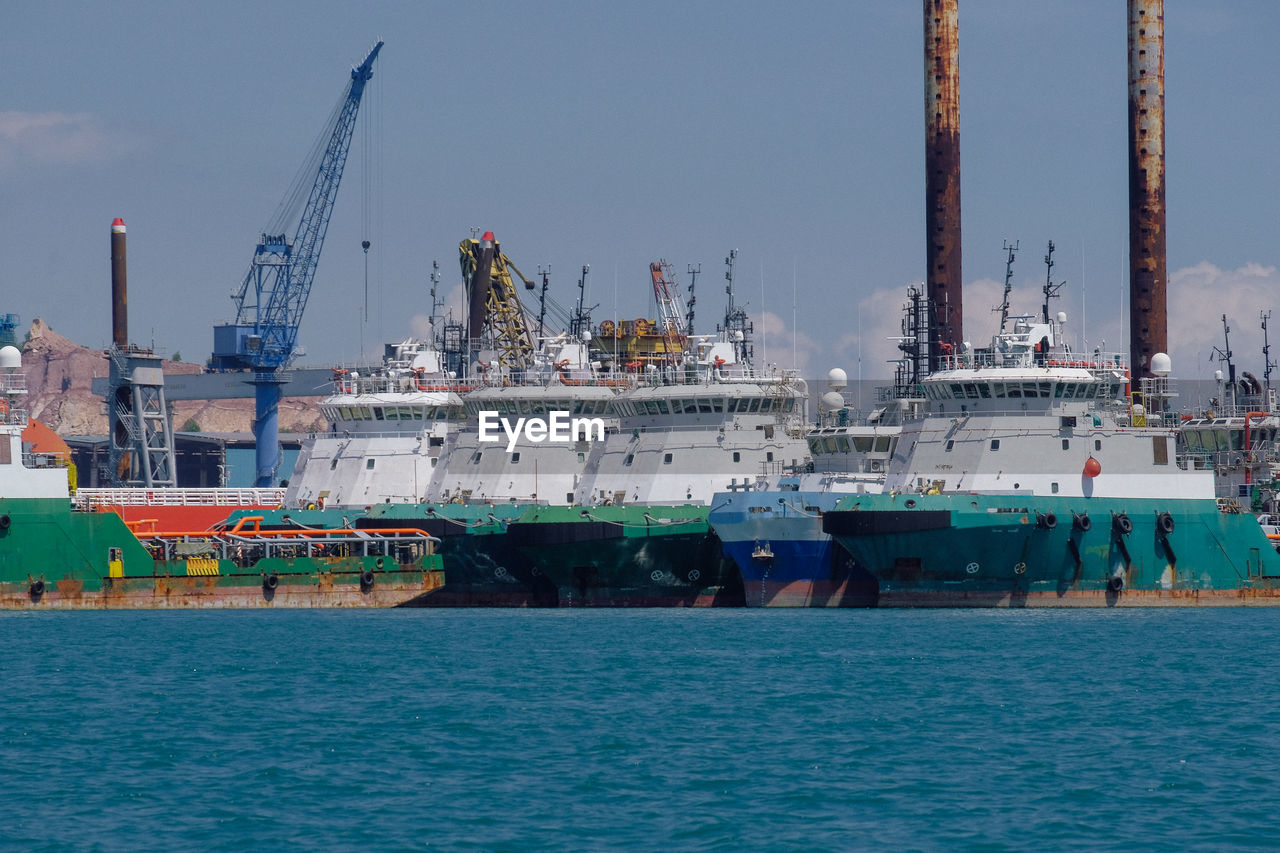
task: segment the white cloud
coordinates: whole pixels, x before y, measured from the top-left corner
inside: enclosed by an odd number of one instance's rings
[[[808,369],[814,357],[821,348],[818,342],[803,331],[793,329],[778,315],[765,310],[755,320],[755,347],[757,363],[763,366],[766,359],[768,363],[784,368],[793,368],[803,372]]]
[[[1250,263],[1233,270],[1224,270],[1207,261],[1171,273],[1168,297],[1168,340],[1175,376],[1186,378],[1209,377],[1216,367],[1209,362],[1214,348],[1225,348],[1222,315],[1226,315],[1234,361],[1240,370],[1248,370],[1261,378],[1265,369],[1262,352],[1263,340],[1260,313],[1274,310],[1280,290],[1280,274],[1276,267]],[[1280,316],[1274,316],[1268,323],[1268,337],[1273,347],[1272,360],[1280,360]]]
[[[69,165],[101,162],[112,159],[138,146],[139,138],[136,131],[109,126],[94,114],[86,113],[0,111],[0,169],[5,171],[36,165]]]

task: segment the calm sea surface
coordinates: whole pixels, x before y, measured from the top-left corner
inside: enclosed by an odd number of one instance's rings
[[[1280,611],[539,611],[462,611],[1,614],[0,843],[36,849],[270,848],[615,849],[1090,848],[1262,848],[1280,845],[1280,690],[1275,658],[1280,645]]]

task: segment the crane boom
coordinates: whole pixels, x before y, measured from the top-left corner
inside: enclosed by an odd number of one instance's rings
[[[363,92],[372,74],[372,66],[384,42],[379,41],[360,65],[352,69],[346,93],[329,124],[326,145],[321,149],[311,188],[292,241],[284,233],[262,233],[240,290],[232,297],[238,309],[235,323],[215,327],[214,369],[233,370],[248,368],[257,371],[284,368],[293,358],[300,323],[312,285],[348,153]]]
[[[512,276],[512,271],[527,285],[532,284],[505,254],[491,232],[485,232],[481,240],[465,239],[459,243],[461,270],[470,295],[471,314],[468,333],[474,347],[480,346],[480,339],[488,333],[496,350],[499,366],[506,371],[520,372],[532,368],[535,348],[529,330],[529,323]]]
[[[283,379],[279,374],[294,358],[299,326],[311,289],[350,146],[361,100],[383,41],[377,42],[360,65],[353,68],[344,94],[321,136],[325,145],[316,147],[299,175],[315,174],[292,240],[287,237],[285,222],[262,233],[239,291],[232,296],[237,308],[235,322],[214,326],[214,350],[210,365],[215,370],[250,370],[254,377],[248,381],[256,387],[254,431],[257,457],[255,483],[259,486],[271,485],[280,461],[277,417]]]

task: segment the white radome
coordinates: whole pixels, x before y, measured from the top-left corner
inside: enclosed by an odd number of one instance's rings
[[[835,390],[841,390],[848,386],[847,372],[840,368],[833,368],[828,371],[827,378],[829,387]]]
[[[21,352],[15,347],[11,345],[7,345],[0,349],[0,369],[17,369],[21,367]]]
[[[1171,372],[1172,367],[1170,355],[1162,352],[1157,352],[1151,357],[1150,369],[1152,374],[1158,376],[1168,376]]]

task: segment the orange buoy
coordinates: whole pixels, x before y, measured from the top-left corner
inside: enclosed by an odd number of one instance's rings
[[[1084,465],[1083,473],[1086,477],[1093,478],[1097,477],[1101,472],[1102,468],[1100,462],[1095,458],[1090,456]]]

